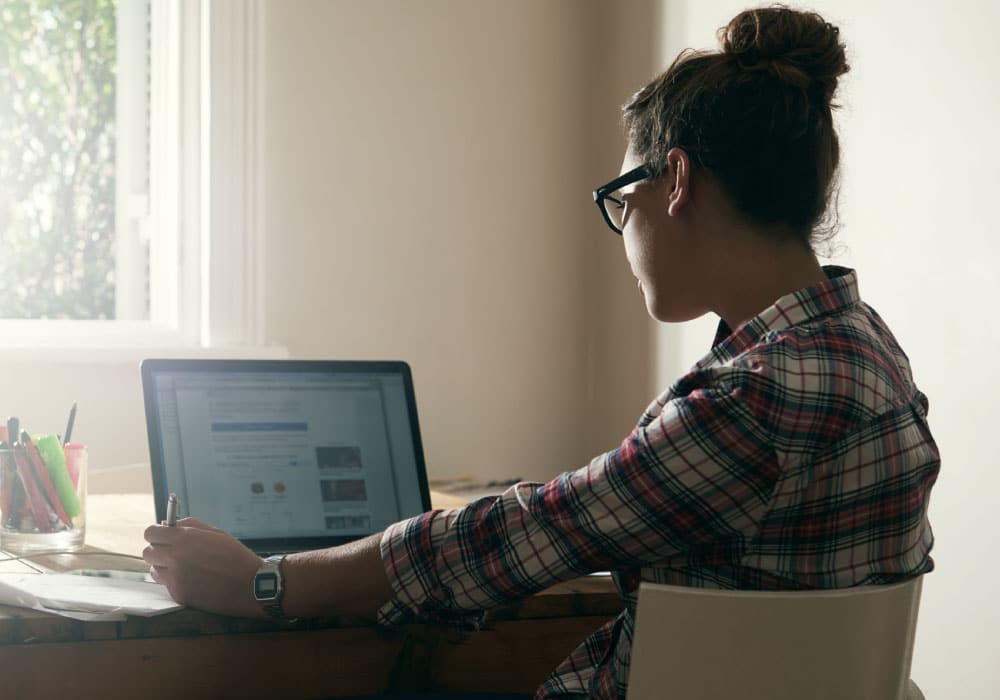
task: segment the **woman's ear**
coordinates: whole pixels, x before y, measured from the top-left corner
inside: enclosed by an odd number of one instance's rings
[[[668,194],[668,205],[667,212],[669,216],[676,216],[689,200],[690,190],[690,161],[687,154],[683,149],[675,147],[669,150],[667,154],[667,164],[668,170],[667,175],[670,179],[670,190]]]

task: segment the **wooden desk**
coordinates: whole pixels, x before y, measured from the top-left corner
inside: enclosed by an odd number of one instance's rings
[[[429,625],[414,625],[389,630],[346,620],[329,619],[301,621],[293,624],[223,617],[188,609],[152,618],[133,617],[123,622],[82,622],[25,609],[0,607],[0,680],[5,698],[103,697],[186,698],[252,697],[305,698],[385,692],[430,690],[531,692],[585,637],[620,611],[622,605],[607,577],[589,577],[556,586],[511,607],[493,611],[484,629],[473,634]],[[87,566],[101,566],[90,556]]]
[[[392,630],[346,619],[320,619],[286,623],[229,618],[188,609],[152,618],[133,617],[123,622],[82,622],[26,609],[0,606],[0,693],[4,698],[127,697],[160,698],[304,698],[428,690],[531,692],[588,635],[623,609],[609,577],[587,577],[553,587],[512,606],[492,612],[484,629],[474,634],[430,625],[412,625]],[[144,562],[117,557],[57,555],[39,563],[54,568],[113,568],[145,570]]]

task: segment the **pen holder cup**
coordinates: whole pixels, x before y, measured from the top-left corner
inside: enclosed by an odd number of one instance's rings
[[[33,439],[31,445],[18,445],[0,451],[0,550],[21,554],[74,551],[83,547],[85,535],[88,458],[86,446],[73,443],[61,445],[57,437],[53,435]]]

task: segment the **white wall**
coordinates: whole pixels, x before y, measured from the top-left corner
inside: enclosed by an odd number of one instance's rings
[[[847,248],[831,262],[857,268],[863,297],[885,317],[910,357],[918,385],[929,395],[931,426],[942,453],[942,473],[933,491],[930,515],[937,540],[933,556],[938,567],[925,581],[912,675],[928,697],[956,700],[997,698],[1000,685],[1000,607],[995,584],[1000,576],[1000,564],[992,549],[998,529],[991,502],[1000,491],[1000,475],[991,438],[997,427],[995,398],[1000,388],[1000,369],[993,359],[1000,337],[991,309],[1000,299],[1000,278],[995,269],[1000,243],[991,212],[1000,188],[1000,135],[996,127],[1000,104],[1000,48],[994,34],[1000,20],[1000,4],[984,1],[951,4],[825,0],[810,5],[841,28],[852,70],[843,80],[839,123],[843,149],[842,230],[838,240]],[[725,0],[667,2],[668,48],[662,67],[684,46],[716,47],[714,32],[748,4]],[[680,371],[703,354],[711,338],[713,320],[707,319],[659,333],[660,374]]]

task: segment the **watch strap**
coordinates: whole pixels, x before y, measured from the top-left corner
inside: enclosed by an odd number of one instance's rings
[[[282,608],[282,600],[284,592],[284,581],[281,569],[281,564],[286,555],[280,554],[267,557],[255,575],[255,583],[258,576],[263,575],[274,575],[276,579],[276,586],[274,595],[266,598],[261,598],[256,595],[256,582],[255,585],[255,598],[267,614],[274,618],[287,620]]]

